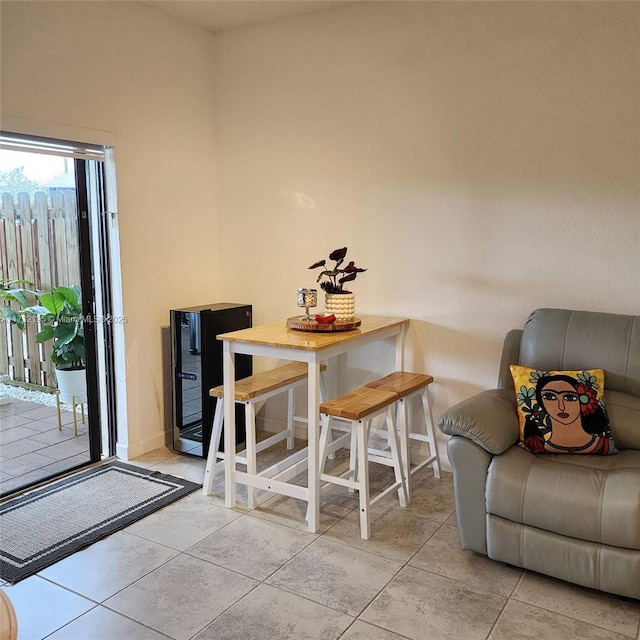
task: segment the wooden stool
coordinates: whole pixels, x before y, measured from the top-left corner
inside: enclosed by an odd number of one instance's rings
[[[358,490],[359,494],[361,538],[370,539],[370,505],[398,487],[401,506],[406,507],[408,503],[408,498],[393,408],[398,398],[397,393],[365,387],[361,387],[320,405],[320,411],[322,418],[322,427],[320,439],[320,464],[319,468],[320,480]],[[351,426],[351,457],[349,470],[339,476],[324,473],[327,448],[335,418],[349,421]],[[393,467],[395,472],[395,483],[371,499],[369,483],[369,461]],[[378,449],[368,446],[372,419],[384,414],[388,449]]]
[[[15,610],[8,596],[4,590],[0,588],[0,640],[16,640],[18,631],[18,625]]]
[[[428,385],[433,382],[433,377],[425,374],[406,372],[395,372],[385,377],[366,384],[368,388],[390,391],[398,395],[396,418],[400,434],[402,458],[406,462],[405,476],[409,498],[411,501],[411,475],[426,465],[432,465],[434,476],[440,479],[440,468],[433,416],[428,394]],[[410,400],[420,394],[425,418],[424,433],[418,433],[412,429],[413,423],[410,412],[411,405]],[[411,440],[429,443],[429,455],[411,469],[409,445]]]
[[[256,454],[287,438],[287,449],[292,449],[294,445],[294,431],[295,389],[307,382],[307,364],[300,362],[292,362],[285,365],[238,380],[235,385],[235,402],[245,405],[246,450],[236,454],[236,462],[247,465],[247,473],[256,474]],[[224,469],[224,462],[216,463],[225,458],[224,452],[220,450],[224,417],[224,387],[221,385],[210,390],[209,395],[217,399],[203,485],[203,495],[212,494],[215,474]],[[287,429],[256,443],[256,404],[288,391]],[[248,487],[248,508],[255,508],[257,504],[256,488]],[[326,370],[326,366],[322,365],[321,371]]]

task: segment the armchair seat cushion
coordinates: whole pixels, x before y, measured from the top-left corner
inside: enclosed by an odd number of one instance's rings
[[[489,467],[486,488],[486,502],[487,512],[515,523],[576,539],[633,550],[640,550],[640,450],[625,450],[614,456],[570,456],[555,454],[534,455],[518,447],[512,447],[501,455],[494,456]]]

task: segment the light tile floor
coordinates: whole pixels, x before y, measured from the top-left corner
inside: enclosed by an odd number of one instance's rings
[[[334,486],[324,495],[319,535],[308,533],[304,521],[305,506],[302,502],[276,495],[254,510],[224,508],[220,484],[211,498],[196,492],[13,586],[4,585],[17,611],[21,640],[167,640],[259,640],[311,639],[378,640],[425,639],[556,640],[640,640],[640,603],[596,592],[497,563],[459,548],[450,473],[437,481],[427,469],[416,474],[413,503],[403,510],[391,494],[373,506],[372,538],[366,542],[359,537],[356,496]],[[202,482],[205,461],[178,455],[163,449],[135,460],[134,464]],[[386,481],[385,470],[371,476],[378,485]]]
[[[61,413],[62,431],[58,427],[57,408],[16,399],[12,399],[9,403],[0,405],[0,495],[19,490],[25,486],[41,481],[55,474],[60,474],[90,461],[87,425],[82,423],[79,409],[77,413],[78,436],[74,435],[73,422],[73,413],[64,407]]]

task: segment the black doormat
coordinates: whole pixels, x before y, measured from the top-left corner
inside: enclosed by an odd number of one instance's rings
[[[1,538],[0,543],[0,577],[10,583],[14,583],[36,573],[75,552],[198,489],[201,485],[172,476],[118,462],[113,461],[50,484],[27,494],[8,500],[0,505]]]

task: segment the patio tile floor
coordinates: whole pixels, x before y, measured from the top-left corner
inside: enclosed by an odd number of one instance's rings
[[[89,461],[89,442],[87,424],[82,424],[79,410],[77,415],[78,435],[74,435],[72,411],[66,409],[62,410],[62,431],[58,427],[57,408],[17,399],[9,399],[8,403],[0,405],[0,493],[4,494],[16,491],[27,485],[37,482],[57,473],[62,473],[78,465]]]

